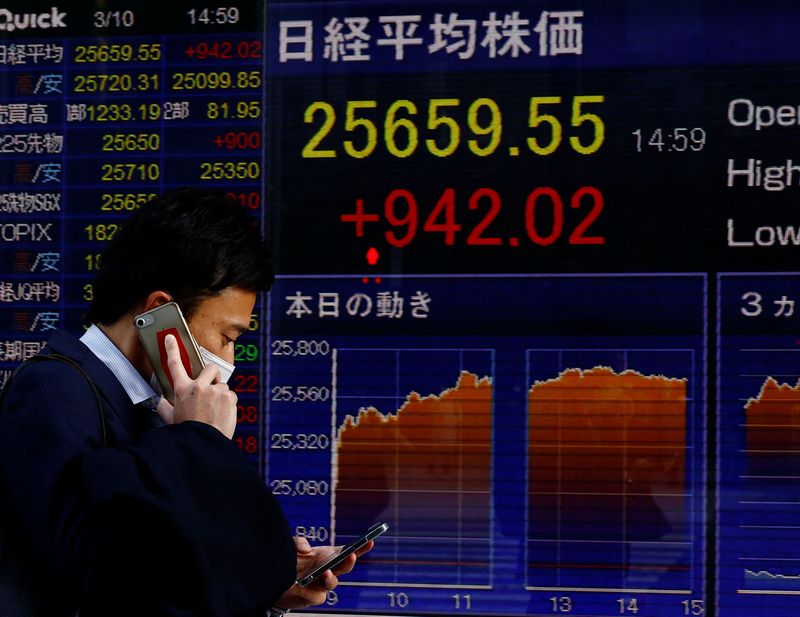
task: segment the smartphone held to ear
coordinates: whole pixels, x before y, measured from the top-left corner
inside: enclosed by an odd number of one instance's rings
[[[179,308],[175,302],[169,302],[134,317],[134,323],[139,338],[143,346],[160,385],[164,396],[170,403],[174,403],[173,379],[167,367],[167,355],[165,345],[165,337],[171,333],[177,341],[183,365],[188,375],[194,379],[202,370],[205,364],[198,346],[191,334]]]
[[[326,571],[331,569],[343,562],[349,555],[355,552],[372,540],[385,533],[388,529],[388,523],[377,523],[371,527],[361,536],[351,543],[342,548],[339,552],[334,554],[325,562],[297,579],[297,584],[302,587],[306,587],[319,577]]]

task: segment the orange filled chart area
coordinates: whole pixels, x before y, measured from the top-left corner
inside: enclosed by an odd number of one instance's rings
[[[363,277],[280,276],[271,294],[269,449],[266,474],[295,532],[315,544],[345,544],[379,521],[390,529],[341,581],[326,608],[337,613],[391,615],[544,615],[560,613],[597,617],[623,614],[674,617],[704,610],[705,487],[703,302],[706,279],[698,275],[506,276],[399,276],[377,281]],[[387,317],[389,298],[396,298],[394,317]],[[339,317],[332,316],[339,297]]]
[[[377,520],[389,523],[389,538],[383,537],[370,555],[348,579],[349,583],[387,581],[397,585],[489,587],[491,571],[491,460],[493,387],[490,375],[461,370],[454,372],[451,386],[435,392],[408,391],[400,404],[350,405],[351,396],[337,387],[336,432],[332,456],[332,518],[336,542],[347,541]],[[336,350],[335,366],[342,359],[356,362],[361,350]],[[402,352],[390,352],[392,356],[401,357]],[[427,354],[433,356],[442,355],[440,351]]]
[[[682,355],[687,368],[692,364],[691,351],[664,350],[665,364],[680,376],[598,364],[585,368],[571,367],[559,369],[552,378],[534,380],[528,392],[528,587],[532,589],[563,589],[681,593],[690,587],[693,544],[688,516],[693,500],[690,478],[687,474],[687,451],[691,451],[687,428],[688,378],[679,370]],[[529,350],[531,365],[554,354],[546,350]],[[636,364],[632,352],[620,351],[623,366]],[[583,355],[573,350],[573,361]]]
[[[792,497],[789,501],[759,503],[755,500],[742,500],[742,505],[774,506],[781,505],[790,510],[797,506],[798,490],[792,486],[800,477],[800,381],[784,383],[769,375],[765,380],[757,396],[748,400],[744,406],[745,414],[745,436],[748,468],[744,478],[752,482],[763,481],[765,485],[776,487],[782,484]],[[743,571],[745,584],[741,593],[775,592],[775,595],[792,596],[800,595],[800,568],[796,567],[797,559],[784,560],[772,560],[772,564],[766,564],[764,559],[745,558]],[[760,532],[773,535],[772,543],[781,544],[780,529],[797,529],[792,516],[781,525],[763,518],[757,525],[742,525],[741,529],[751,529],[756,533]],[[776,561],[784,562],[775,568]]]
[[[767,376],[757,396],[748,400],[744,406],[745,412],[745,432],[750,473],[757,476],[782,477],[789,475],[800,478],[800,381],[784,383],[771,376]]]
[[[796,509],[800,501],[800,490],[795,486],[800,477],[800,380],[785,382],[772,376],[766,376],[758,393],[744,403],[744,430],[746,466],[739,478],[754,488],[742,494],[738,502],[743,522],[738,525],[739,533],[750,546],[739,559],[743,581],[738,591],[740,595],[767,596],[779,599],[774,610],[790,610],[800,593],[800,569],[797,565],[799,559],[786,553],[797,555],[794,543],[786,541],[787,536],[797,538]]]

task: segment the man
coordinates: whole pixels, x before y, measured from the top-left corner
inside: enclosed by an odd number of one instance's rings
[[[257,293],[270,287],[273,279],[269,252],[245,211],[212,192],[183,188],[147,204],[131,217],[106,249],[86,321],[92,325],[80,339],[59,331],[49,342],[45,353],[57,353],[77,363],[80,368],[52,359],[23,367],[11,384],[0,414],[0,512],[11,552],[22,565],[26,580],[34,582],[40,614],[69,617],[103,615],[264,616],[270,607],[296,608],[323,602],[341,574],[353,568],[354,557],[306,589],[293,584],[297,574],[331,554],[331,547],[312,549],[304,539],[293,540],[279,506],[249,462],[230,441],[236,425],[236,396],[220,378],[219,369],[210,363],[193,379],[183,370],[174,336],[165,341],[176,394],[173,407],[153,389],[152,367],[136,335],[133,316],[172,300],[178,302],[199,345],[233,364],[235,339],[248,328]]]

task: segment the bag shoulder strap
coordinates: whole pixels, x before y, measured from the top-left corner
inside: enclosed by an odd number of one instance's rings
[[[32,357],[22,363],[14,370],[6,381],[0,393],[0,412],[10,389],[10,385],[13,380],[24,367],[31,364],[49,360],[58,361],[71,366],[79,372],[88,384],[92,392],[96,402],[100,421],[103,446],[107,446],[107,435],[105,414],[100,394],[96,386],[92,380],[82,367],[73,359],[58,353],[52,353],[50,354],[40,354]]]

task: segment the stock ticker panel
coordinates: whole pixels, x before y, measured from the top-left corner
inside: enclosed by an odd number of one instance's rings
[[[247,207],[269,235],[280,277],[271,296],[258,302],[249,331],[236,345],[239,427],[234,440],[262,470],[297,531],[320,543],[345,540],[381,516],[393,529],[321,610],[391,614],[758,615],[786,617],[800,611],[797,558],[791,551],[796,495],[794,291],[800,238],[794,202],[800,171],[793,149],[798,123],[796,31],[800,10],[793,2],[680,2],[657,8],[647,2],[362,2],[96,3],[0,2],[0,291],[0,382],[19,361],[36,353],[57,326],[78,333],[102,250],[127,216],[155,194],[180,185],[216,186]]]
[[[53,329],[63,327],[75,333],[82,333],[82,316],[93,294],[92,280],[100,265],[100,253],[128,215],[159,193],[185,185],[211,186],[230,193],[261,219],[263,158],[263,7],[251,2],[210,9],[190,4],[170,3],[169,10],[155,4],[71,2],[63,3],[1,2],[0,7],[0,154],[3,163],[0,178],[0,257],[2,301],[0,308],[0,366],[3,382],[14,365],[39,351]],[[260,316],[255,314],[249,331],[237,344],[237,364],[242,365],[234,383],[240,397],[240,422],[236,440],[257,462],[259,453],[254,441],[258,436]]]

